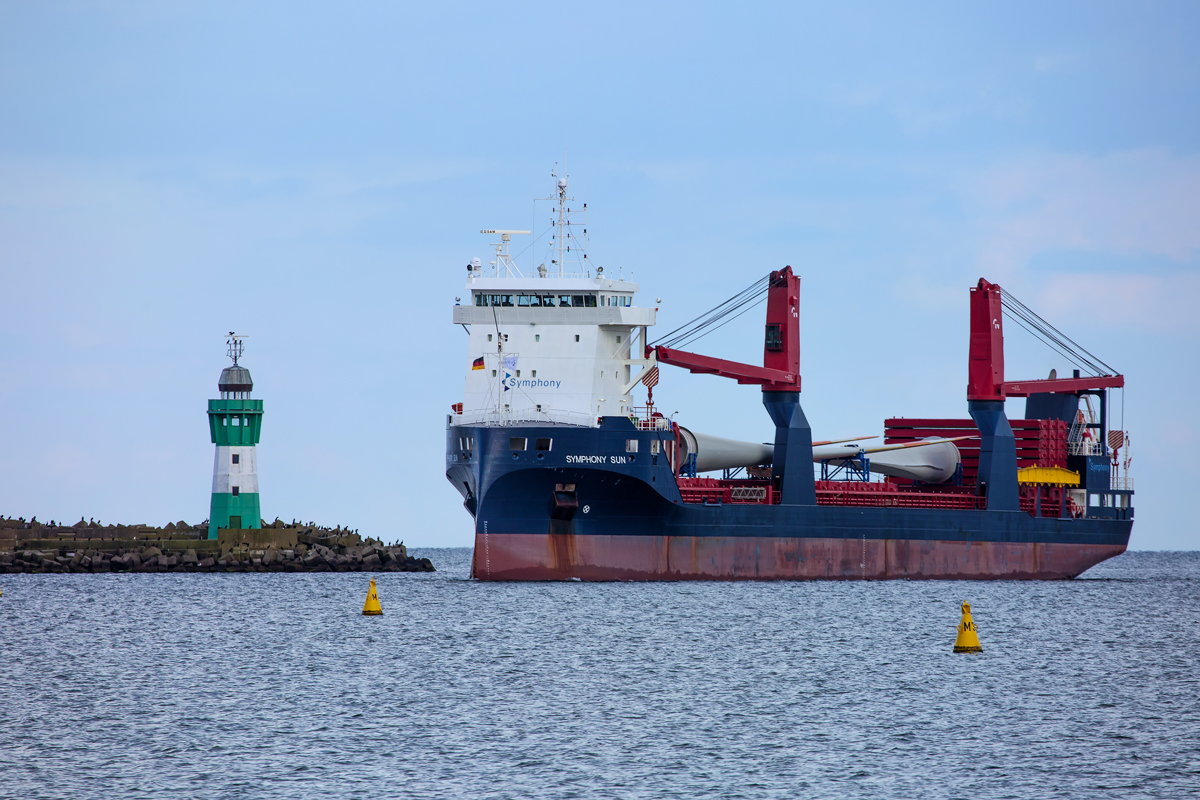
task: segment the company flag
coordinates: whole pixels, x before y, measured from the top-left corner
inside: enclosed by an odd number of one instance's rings
[[[472,370],[481,370],[485,369],[484,357],[481,356],[472,362]]]
[[[505,369],[510,369],[515,370],[517,365],[518,357],[517,355],[506,355],[502,357],[502,367]]]

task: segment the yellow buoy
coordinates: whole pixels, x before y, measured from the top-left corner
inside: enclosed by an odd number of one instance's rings
[[[982,649],[975,624],[970,612],[970,604],[965,601],[962,604],[962,617],[957,629],[958,633],[953,650],[954,653],[967,652],[982,652]]]
[[[363,615],[382,615],[382,608],[377,593],[374,579],[371,579],[369,588],[365,603],[362,611]]]

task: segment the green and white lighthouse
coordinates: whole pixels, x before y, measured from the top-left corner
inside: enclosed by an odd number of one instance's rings
[[[208,415],[212,442],[216,445],[208,539],[216,539],[220,528],[261,528],[261,512],[256,461],[256,446],[260,437],[264,401],[251,399],[253,384],[249,370],[238,364],[244,349],[243,336],[230,332],[227,340],[228,355],[234,363],[222,371],[219,381],[220,399],[208,400]]]

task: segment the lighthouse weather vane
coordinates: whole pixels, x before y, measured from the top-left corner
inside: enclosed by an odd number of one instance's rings
[[[227,356],[231,358],[234,366],[238,366],[238,360],[244,352],[244,344],[243,340],[247,335],[239,335],[232,331],[228,333],[227,344]]]

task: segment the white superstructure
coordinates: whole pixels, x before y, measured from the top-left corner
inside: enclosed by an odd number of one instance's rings
[[[536,277],[523,277],[508,252],[511,236],[531,233],[526,231],[488,229],[482,232],[501,236],[490,275],[485,276],[478,258],[469,263],[466,294],[454,308],[453,323],[465,326],[470,332],[463,401],[452,420],[454,424],[499,424],[535,421],[595,426],[600,415],[628,415],[635,402],[630,395],[652,362],[643,359],[647,328],[655,324],[656,309],[635,306],[638,284],[606,276],[604,268],[591,266],[573,231],[565,178],[557,180],[557,217],[550,269],[540,265]]]

